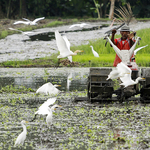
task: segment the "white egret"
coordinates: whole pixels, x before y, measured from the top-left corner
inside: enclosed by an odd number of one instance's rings
[[[47,108],[49,112],[46,118],[46,122],[48,127],[52,124],[53,115],[54,109],[55,111],[57,107],[62,107],[62,106],[55,104],[55,105],[50,108],[50,107]]]
[[[60,55],[56,57],[59,58],[65,58],[65,57],[77,55],[77,53],[82,52],[84,51],[80,50],[77,50],[74,52],[71,51],[68,47],[65,40],[64,41],[64,37],[62,37],[58,31],[57,29],[55,32],[56,43],[59,51],[60,51]]]
[[[143,48],[147,47],[149,45],[145,45],[145,46],[140,47],[135,50],[134,51],[134,56],[135,56],[137,52]]]
[[[8,28],[11,30],[17,31],[22,33],[24,35],[30,36],[28,35],[34,33],[32,32],[24,32],[20,30],[12,28]]]
[[[30,19],[22,18],[23,19],[26,21],[18,21],[13,24],[17,25],[15,24],[20,24],[33,25],[37,25],[37,22],[41,20],[45,19],[45,17],[40,17],[42,18],[38,18],[32,21],[28,20]]]
[[[117,66],[117,67],[112,70],[108,76],[109,77],[105,80],[114,79],[116,79],[120,77],[122,77],[126,74],[132,75],[131,74],[131,69],[124,64],[125,63],[120,62]]]
[[[15,146],[22,144],[23,145],[26,138],[27,130],[25,124],[26,123],[28,123],[28,121],[23,120],[22,119],[21,124],[23,128],[23,132],[20,134],[19,135],[16,140],[15,142]]]
[[[50,98],[41,105],[38,109],[39,110],[35,112],[35,115],[40,114],[45,115],[49,113],[48,109],[47,109],[50,105],[54,104],[57,98],[55,97],[51,98]]]
[[[84,23],[80,23],[82,24],[74,24],[69,27],[70,28],[79,27],[83,28],[85,26],[90,24]]]
[[[129,74],[130,75],[126,74],[122,77],[120,77],[120,78],[122,82],[120,85],[123,85],[124,87],[125,88],[131,85],[135,85],[136,84],[141,80],[145,79],[146,78],[138,77],[134,82],[131,78],[131,75]]]
[[[94,49],[92,45],[89,47],[91,47],[93,54],[95,57],[99,57],[99,55]]]
[[[57,84],[53,85],[52,83],[48,82],[49,83],[46,83],[37,89],[36,93],[42,93],[46,95],[56,95],[60,93],[60,90],[56,88],[62,85],[55,85]]]

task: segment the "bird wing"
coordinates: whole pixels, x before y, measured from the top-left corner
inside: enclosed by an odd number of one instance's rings
[[[70,56],[71,52],[68,48],[66,42],[63,37],[62,37],[58,31],[57,29],[55,32],[56,43],[59,51],[60,51],[60,55],[63,57],[61,58]],[[57,58],[59,58],[58,56]]]
[[[116,66],[118,67],[116,67],[119,72],[124,74],[128,73],[126,74],[131,74],[132,72],[132,70],[126,65],[122,62],[121,62]]]
[[[62,36],[66,43],[66,45],[68,49],[69,51],[70,49],[70,47],[71,45],[68,39],[64,34],[63,36]],[[69,61],[72,62],[72,56],[68,56]]]
[[[37,93],[43,93],[47,95],[48,95],[47,90],[48,83],[43,84],[41,87],[39,87],[36,92]]]
[[[124,85],[126,87],[130,85],[132,85],[133,81],[134,82],[131,78],[131,74],[126,74],[122,77],[120,77],[120,80],[123,82],[119,85]]]
[[[23,144],[25,139],[26,139],[26,134],[27,133],[24,132],[20,133],[15,142],[15,146],[18,145]]]
[[[149,45],[145,45],[145,46],[140,47],[135,50],[134,49],[134,54],[135,56],[137,52],[143,48]]]
[[[38,109],[39,110],[34,113],[36,114],[40,114],[44,115],[49,114],[49,106],[55,103],[55,102],[57,98],[55,97],[51,98],[50,98],[41,105]]]
[[[23,18],[22,19],[26,21],[31,22],[29,19]]]
[[[41,20],[45,19],[45,17],[40,17],[42,18],[38,18],[33,21],[33,23],[35,23]]]
[[[24,24],[28,25],[30,23],[26,21],[18,21],[13,24]]]
[[[12,28],[8,28],[11,30],[19,31],[19,32],[23,33],[23,31]]]
[[[74,24],[72,25],[68,28],[72,28],[76,26],[80,26],[80,24]]]

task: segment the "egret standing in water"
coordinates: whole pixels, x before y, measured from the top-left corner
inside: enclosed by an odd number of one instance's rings
[[[65,40],[64,39],[60,34],[57,29],[55,32],[56,43],[59,51],[60,51],[60,55],[56,57],[59,58],[64,58],[70,56],[74,56],[78,54],[76,53],[83,52],[82,50],[77,50],[74,52],[71,51],[68,47]]]
[[[93,54],[95,57],[99,57],[99,55],[94,49],[92,45],[89,47],[91,47]]]
[[[48,82],[49,83],[46,83],[39,88],[37,89],[36,93],[42,93],[46,95],[56,95],[60,93],[60,90],[56,88],[62,85],[55,85],[57,84],[53,85],[52,83]]]
[[[27,130],[25,124],[26,123],[28,123],[28,121],[22,120],[21,122],[22,128],[23,126],[23,131],[17,138],[15,142],[15,146],[22,144],[23,145],[26,138]]]

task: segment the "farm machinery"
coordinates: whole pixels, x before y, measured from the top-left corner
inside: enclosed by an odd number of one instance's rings
[[[88,78],[88,90],[87,94],[89,102],[94,102],[99,101],[97,102],[110,101],[117,101],[121,102],[129,100],[133,100],[138,98],[141,102],[149,102],[150,100],[150,69],[148,68],[139,68],[134,59],[133,53],[137,44],[141,39],[137,36],[136,41],[134,44],[130,49],[131,50],[122,50],[120,51],[112,42],[109,37],[109,35],[106,35],[105,39],[111,44],[116,53],[122,61],[125,64],[132,70],[132,74],[131,76],[132,80],[134,80],[138,77],[140,76],[146,79],[139,81],[139,83],[135,85],[127,86],[129,87],[123,88],[118,84],[122,82],[118,79],[114,80],[108,79],[110,80],[105,80],[107,79],[109,74],[112,70],[112,68],[90,68],[90,70]],[[139,96],[134,96],[137,95]]]

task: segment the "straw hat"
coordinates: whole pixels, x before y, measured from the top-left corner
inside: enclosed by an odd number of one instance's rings
[[[131,31],[129,27],[130,26],[125,25],[119,30],[122,31]]]

